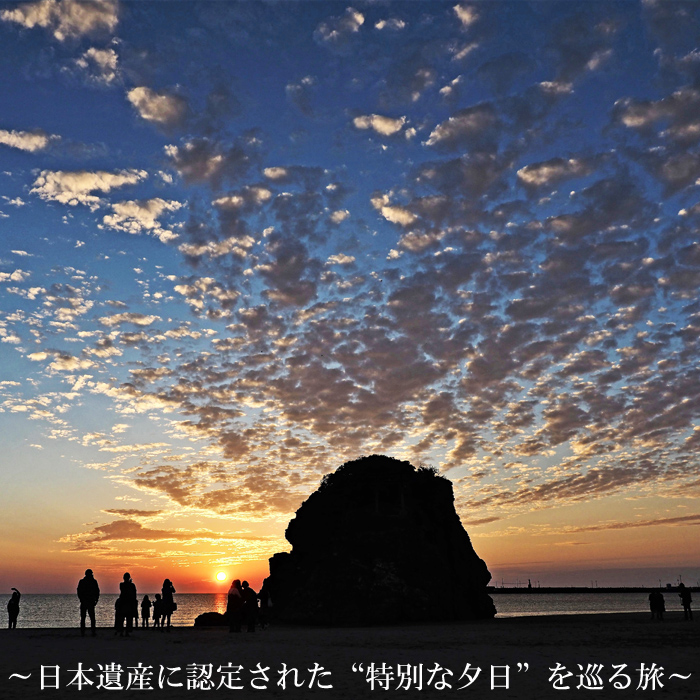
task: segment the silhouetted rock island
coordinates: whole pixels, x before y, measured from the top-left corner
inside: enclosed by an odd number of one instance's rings
[[[430,468],[415,468],[409,463],[384,456],[374,455],[349,462],[324,477],[319,488],[302,504],[286,530],[286,537],[293,548],[291,552],[275,554],[270,560],[270,576],[264,583],[272,598],[274,619],[281,622],[336,625],[479,619],[492,618],[497,611],[486,590],[491,577],[485,563],[477,556],[456,512],[451,482]]]

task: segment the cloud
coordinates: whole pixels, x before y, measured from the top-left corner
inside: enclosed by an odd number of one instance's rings
[[[404,20],[397,18],[390,18],[385,20],[378,20],[375,24],[375,29],[381,31],[387,29],[393,31],[398,31],[402,30],[406,28],[407,24]]]
[[[109,327],[113,327],[128,323],[139,326],[146,326],[151,325],[156,321],[161,320],[159,316],[153,315],[146,315],[136,312],[125,312],[103,317],[99,318],[100,323]]]
[[[192,542],[211,541],[230,541],[238,538],[230,535],[226,535],[205,529],[193,531],[182,529],[165,530],[146,527],[134,519],[123,519],[113,521],[104,525],[98,526],[87,532],[62,538],[61,541],[79,541],[85,544],[92,545],[100,543],[123,541],[177,541],[181,542],[188,541]]]
[[[391,205],[389,195],[374,195],[371,200],[372,205],[386,220],[404,227],[409,226],[416,221],[417,216],[404,207],[397,205]]]
[[[331,222],[335,224],[339,224],[341,223],[350,217],[350,212],[347,210],[338,210],[331,213],[330,218]]]
[[[248,170],[251,165],[252,158],[240,144],[224,144],[208,138],[196,138],[185,142],[182,146],[170,145],[166,147],[165,152],[172,165],[184,179],[187,184],[200,183],[207,183],[217,190],[223,182],[234,182],[239,180]]]
[[[599,70],[607,63],[613,54],[612,45],[619,28],[617,22],[601,18],[593,6],[582,6],[581,10],[566,16],[553,28],[551,46],[559,55],[555,81],[559,83],[572,83],[586,73]]]
[[[263,174],[268,178],[274,180],[282,180],[288,177],[288,170],[285,168],[276,166],[274,167],[268,167],[264,169]]]
[[[239,211],[250,210],[258,207],[271,200],[273,195],[271,191],[266,187],[260,186],[248,186],[239,192],[221,197],[216,199],[211,203],[215,206],[223,210],[234,210]]]
[[[31,272],[22,270],[21,269],[17,269],[10,273],[0,272],[0,282],[22,282],[28,278],[31,274]]]
[[[321,44],[338,51],[345,51],[348,49],[350,40],[353,35],[359,32],[360,28],[365,22],[365,18],[363,14],[351,7],[347,7],[343,15],[333,17],[319,24],[314,34],[314,38]]]
[[[62,42],[80,37],[106,33],[114,31],[118,23],[118,3],[114,0],[39,0],[41,1],[22,3],[13,9],[1,10],[0,15],[1,20],[18,24],[29,29],[36,27],[47,29],[57,40]]]
[[[513,504],[523,505],[554,500],[568,502],[572,502],[596,498],[614,492],[631,485],[654,479],[657,469],[649,465],[637,469],[611,466],[604,469],[591,469],[584,473],[571,474],[539,485],[530,485],[518,489],[513,492],[503,491],[487,496],[483,500],[475,499],[470,502],[470,506],[491,504],[491,506]]]
[[[184,120],[188,111],[187,101],[181,96],[164,92],[157,92],[147,87],[139,86],[128,91],[127,98],[143,119],[164,127],[171,128],[180,125]]]
[[[156,517],[166,512],[162,510],[151,510],[129,509],[106,509],[102,512],[112,515],[114,515],[125,518],[141,518],[148,519]]]
[[[342,254],[336,254],[338,255],[333,255],[328,258],[327,264],[331,264],[346,265],[351,264],[355,262],[355,257]]]
[[[685,145],[696,143],[700,140],[700,118],[697,113],[700,108],[700,90],[694,87],[685,87],[673,93],[669,96],[656,101],[648,101],[623,98],[616,102],[613,112],[613,121],[635,130],[642,131],[647,131],[660,122],[668,122],[666,128],[658,134],[663,138]]]
[[[278,236],[273,236],[268,244],[267,251],[270,255],[269,260],[258,265],[256,269],[267,282],[269,286],[264,293],[268,299],[276,301],[285,306],[303,306],[315,298],[317,291],[317,278],[320,267],[320,262],[310,256],[307,247],[299,241],[288,240]]]
[[[495,136],[495,131],[499,124],[499,118],[493,106],[487,103],[483,103],[470,108],[462,109],[434,128],[426,142],[427,146],[445,148],[450,150],[465,146],[480,147],[493,147]]]
[[[240,291],[224,286],[211,277],[193,277],[181,280],[183,281],[174,287],[175,291],[183,296],[186,302],[195,313],[204,313],[211,318],[229,317],[240,295]],[[185,252],[194,256],[204,255],[208,250],[191,249],[185,248]],[[216,253],[212,253],[213,257],[217,257]]]
[[[75,64],[90,82],[99,85],[109,86],[118,82],[121,78],[121,74],[118,61],[118,56],[115,50],[111,48],[106,48],[102,49],[94,47],[90,47],[77,59],[75,59]]]
[[[100,205],[101,199],[93,192],[107,193],[114,189],[129,185],[135,185],[148,177],[147,171],[132,169],[114,172],[102,171],[77,171],[71,172],[43,170],[36,179],[30,192],[47,201],[53,201],[73,206],[80,204],[89,206],[94,209]]]
[[[255,245],[255,239],[249,236],[235,236],[219,241],[211,241],[204,243],[184,243],[179,246],[179,250],[185,255],[191,258],[197,258],[201,257],[216,258],[229,255],[234,255],[241,259],[243,259],[247,257],[251,248]]]
[[[375,114],[360,116],[353,118],[353,125],[358,129],[363,130],[372,129],[377,133],[384,136],[391,136],[396,134],[401,131],[406,122],[406,117],[393,118]]]
[[[696,526],[700,525],[700,514],[691,514],[680,516],[648,519],[642,520],[621,522],[610,521],[588,526],[574,526],[566,528],[563,532],[567,533],[578,532],[587,532],[630,529],[650,527],[669,526]]]
[[[49,366],[50,370],[61,372],[74,372],[95,367],[95,363],[91,360],[85,357],[81,358],[65,353],[57,353]]]
[[[466,4],[462,4],[453,6],[454,12],[464,28],[467,28],[474,24],[479,18],[479,13],[475,6]]]
[[[311,104],[311,92],[317,81],[311,76],[306,76],[300,80],[287,84],[285,89],[288,99],[299,109],[301,113],[307,116],[314,116],[314,110]]]
[[[170,230],[163,228],[158,220],[164,213],[178,211],[182,206],[181,202],[164,200],[160,198],[136,201],[123,201],[112,204],[112,214],[103,216],[103,225],[112,229],[126,232],[131,234],[150,233],[164,243],[174,241],[178,236]]]
[[[526,166],[517,171],[517,176],[521,183],[528,187],[549,187],[567,179],[589,175],[592,171],[591,165],[584,160],[576,158],[563,159],[558,157],[546,161]]]
[[[166,496],[175,504],[189,508],[195,508],[223,515],[240,515],[249,520],[268,517],[297,508],[303,497],[292,484],[300,485],[300,479],[287,480],[274,469],[263,466],[249,466],[234,474],[221,463],[198,462],[186,467],[177,467],[166,465],[142,470],[133,476],[132,484],[142,492]],[[271,539],[263,536],[262,541]]]
[[[61,137],[56,135],[49,135],[40,130],[30,131],[9,131],[0,129],[0,145],[3,145],[20,150],[32,153],[45,150],[52,144],[58,142]]]

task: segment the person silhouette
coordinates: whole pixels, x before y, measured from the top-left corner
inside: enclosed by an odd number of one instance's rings
[[[141,603],[141,611],[142,627],[149,628],[149,621],[152,604],[150,600],[148,595],[145,595]]]
[[[162,620],[163,614],[163,605],[160,593],[155,593],[155,599],[153,605],[153,613],[154,627],[161,627]]]
[[[649,595],[649,603],[651,614],[651,619],[663,620],[663,615],[665,608],[665,603],[663,595],[660,591],[652,591]]]
[[[120,636],[124,636],[121,627],[126,620],[126,636],[129,636],[133,628],[133,620],[138,614],[137,590],[128,572],[123,575],[123,580],[120,584],[119,609],[120,625],[119,624]]]
[[[21,594],[15,587],[11,588],[13,592],[10,599],[7,604],[8,616],[8,629],[15,629],[17,624],[17,619],[19,614]]]
[[[81,635],[85,636],[86,614],[90,617],[91,632],[92,636],[96,636],[95,606],[97,605],[100,595],[99,587],[91,569],[86,569],[84,577],[79,582],[77,588],[77,593],[80,603],[80,625]]]
[[[691,620],[693,619],[691,607],[692,599],[691,593],[690,589],[686,588],[685,584],[681,582],[679,585],[679,596],[684,612],[684,620]]]
[[[124,625],[125,617],[123,611],[123,603],[122,599],[118,597],[115,601],[114,635],[119,635],[123,636],[124,632]]]
[[[163,619],[163,623],[161,629],[165,624],[167,619],[167,627],[169,632],[171,625],[171,616],[176,607],[174,602],[173,595],[176,591],[171,581],[166,578],[163,583],[162,591]]]
[[[250,587],[248,581],[243,581],[241,585],[242,589],[243,611],[243,620],[245,621],[247,628],[247,632],[255,632],[255,626],[257,615],[258,601],[256,592]]]
[[[229,619],[229,633],[240,633],[243,611],[243,593],[240,580],[236,579],[232,581],[228,592],[227,605],[227,615]]]
[[[265,629],[268,624],[268,618],[269,608],[271,601],[268,579],[264,579],[262,587],[258,594],[258,598],[260,602],[258,613],[259,622],[261,629]]]

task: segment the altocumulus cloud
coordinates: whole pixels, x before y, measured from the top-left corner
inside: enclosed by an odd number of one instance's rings
[[[47,134],[40,130],[30,131],[11,131],[0,129],[0,144],[12,148],[32,153],[45,150],[52,144],[60,140],[60,136]]]
[[[185,118],[188,110],[187,101],[179,95],[155,91],[147,87],[139,86],[128,91],[127,98],[144,120],[168,127],[178,126]]]
[[[131,169],[114,172],[104,171],[79,171],[69,172],[44,170],[37,177],[30,192],[48,201],[53,201],[73,206],[81,204],[96,208],[101,202],[100,197],[94,192],[107,193],[114,189],[129,185],[134,185],[148,177],[147,171]]]
[[[498,4],[413,5],[316,6],[310,16],[250,2],[212,16],[194,14],[186,27],[168,24],[167,45],[143,31],[144,53],[135,50],[125,15],[124,42],[64,44],[72,69],[103,85],[130,81],[124,90],[89,91],[122,109],[124,134],[135,148],[114,151],[113,169],[81,170],[47,159],[5,199],[35,194],[16,217],[37,208],[80,235],[49,275],[41,266],[42,244],[35,244],[31,279],[6,261],[0,279],[13,305],[3,308],[3,345],[34,361],[36,382],[56,382],[39,397],[2,406],[47,424],[47,437],[116,456],[109,467],[155,511],[170,507],[252,519],[285,517],[317,484],[322,472],[359,453],[384,452],[453,468],[460,513],[480,527],[528,510],[627,494],[678,498],[697,493],[700,402],[698,292],[700,288],[698,124],[697,58],[674,39],[692,19],[666,9],[659,39],[661,4],[561,7],[561,16],[525,12],[548,42],[533,46],[517,33],[513,17]],[[269,93],[235,62],[213,65],[234,33],[264,75],[266,47],[279,43],[292,58],[300,44],[309,48],[309,62],[292,62]],[[154,443],[96,427],[86,434],[71,426],[73,404],[110,400],[115,413],[153,418]],[[40,132],[5,130],[0,140],[37,158],[59,156]],[[30,25],[30,14],[78,11],[73,4],[28,3],[3,12],[9,26]],[[91,533],[95,546],[121,534],[145,541],[178,531],[121,524]],[[632,65],[662,68],[631,95],[626,76]],[[515,44],[505,51],[492,30],[508,22]],[[187,133],[165,140],[142,120],[167,133],[186,124]],[[224,83],[244,96],[235,115]],[[112,514],[138,521],[137,509],[115,508]],[[671,525],[650,506],[649,524]],[[644,42],[627,30],[647,22]],[[40,200],[101,210],[41,206]],[[53,34],[60,20],[35,20]],[[85,4],[86,12],[111,5]]]
[[[39,0],[41,1],[23,3],[12,9],[8,9],[0,11],[0,19],[6,22],[16,23],[28,29],[39,27],[48,30],[57,40],[62,42],[84,36],[112,32],[117,27],[119,6],[116,0]]]

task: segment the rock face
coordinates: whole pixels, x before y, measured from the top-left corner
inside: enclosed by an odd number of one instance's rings
[[[302,504],[286,530],[286,537],[293,548],[291,552],[275,554],[270,560],[270,576],[263,585],[272,598],[274,618],[281,622],[336,625],[361,625],[418,621],[439,621],[493,618],[497,610],[485,589],[491,576],[484,562],[476,554],[455,510],[452,483],[429,469],[415,469],[410,463],[383,456],[374,455],[349,462],[324,478],[319,489]]]
[[[194,621],[194,626],[197,627],[225,626],[229,625],[228,617],[225,613],[223,614],[216,612],[205,612],[196,617]]]

